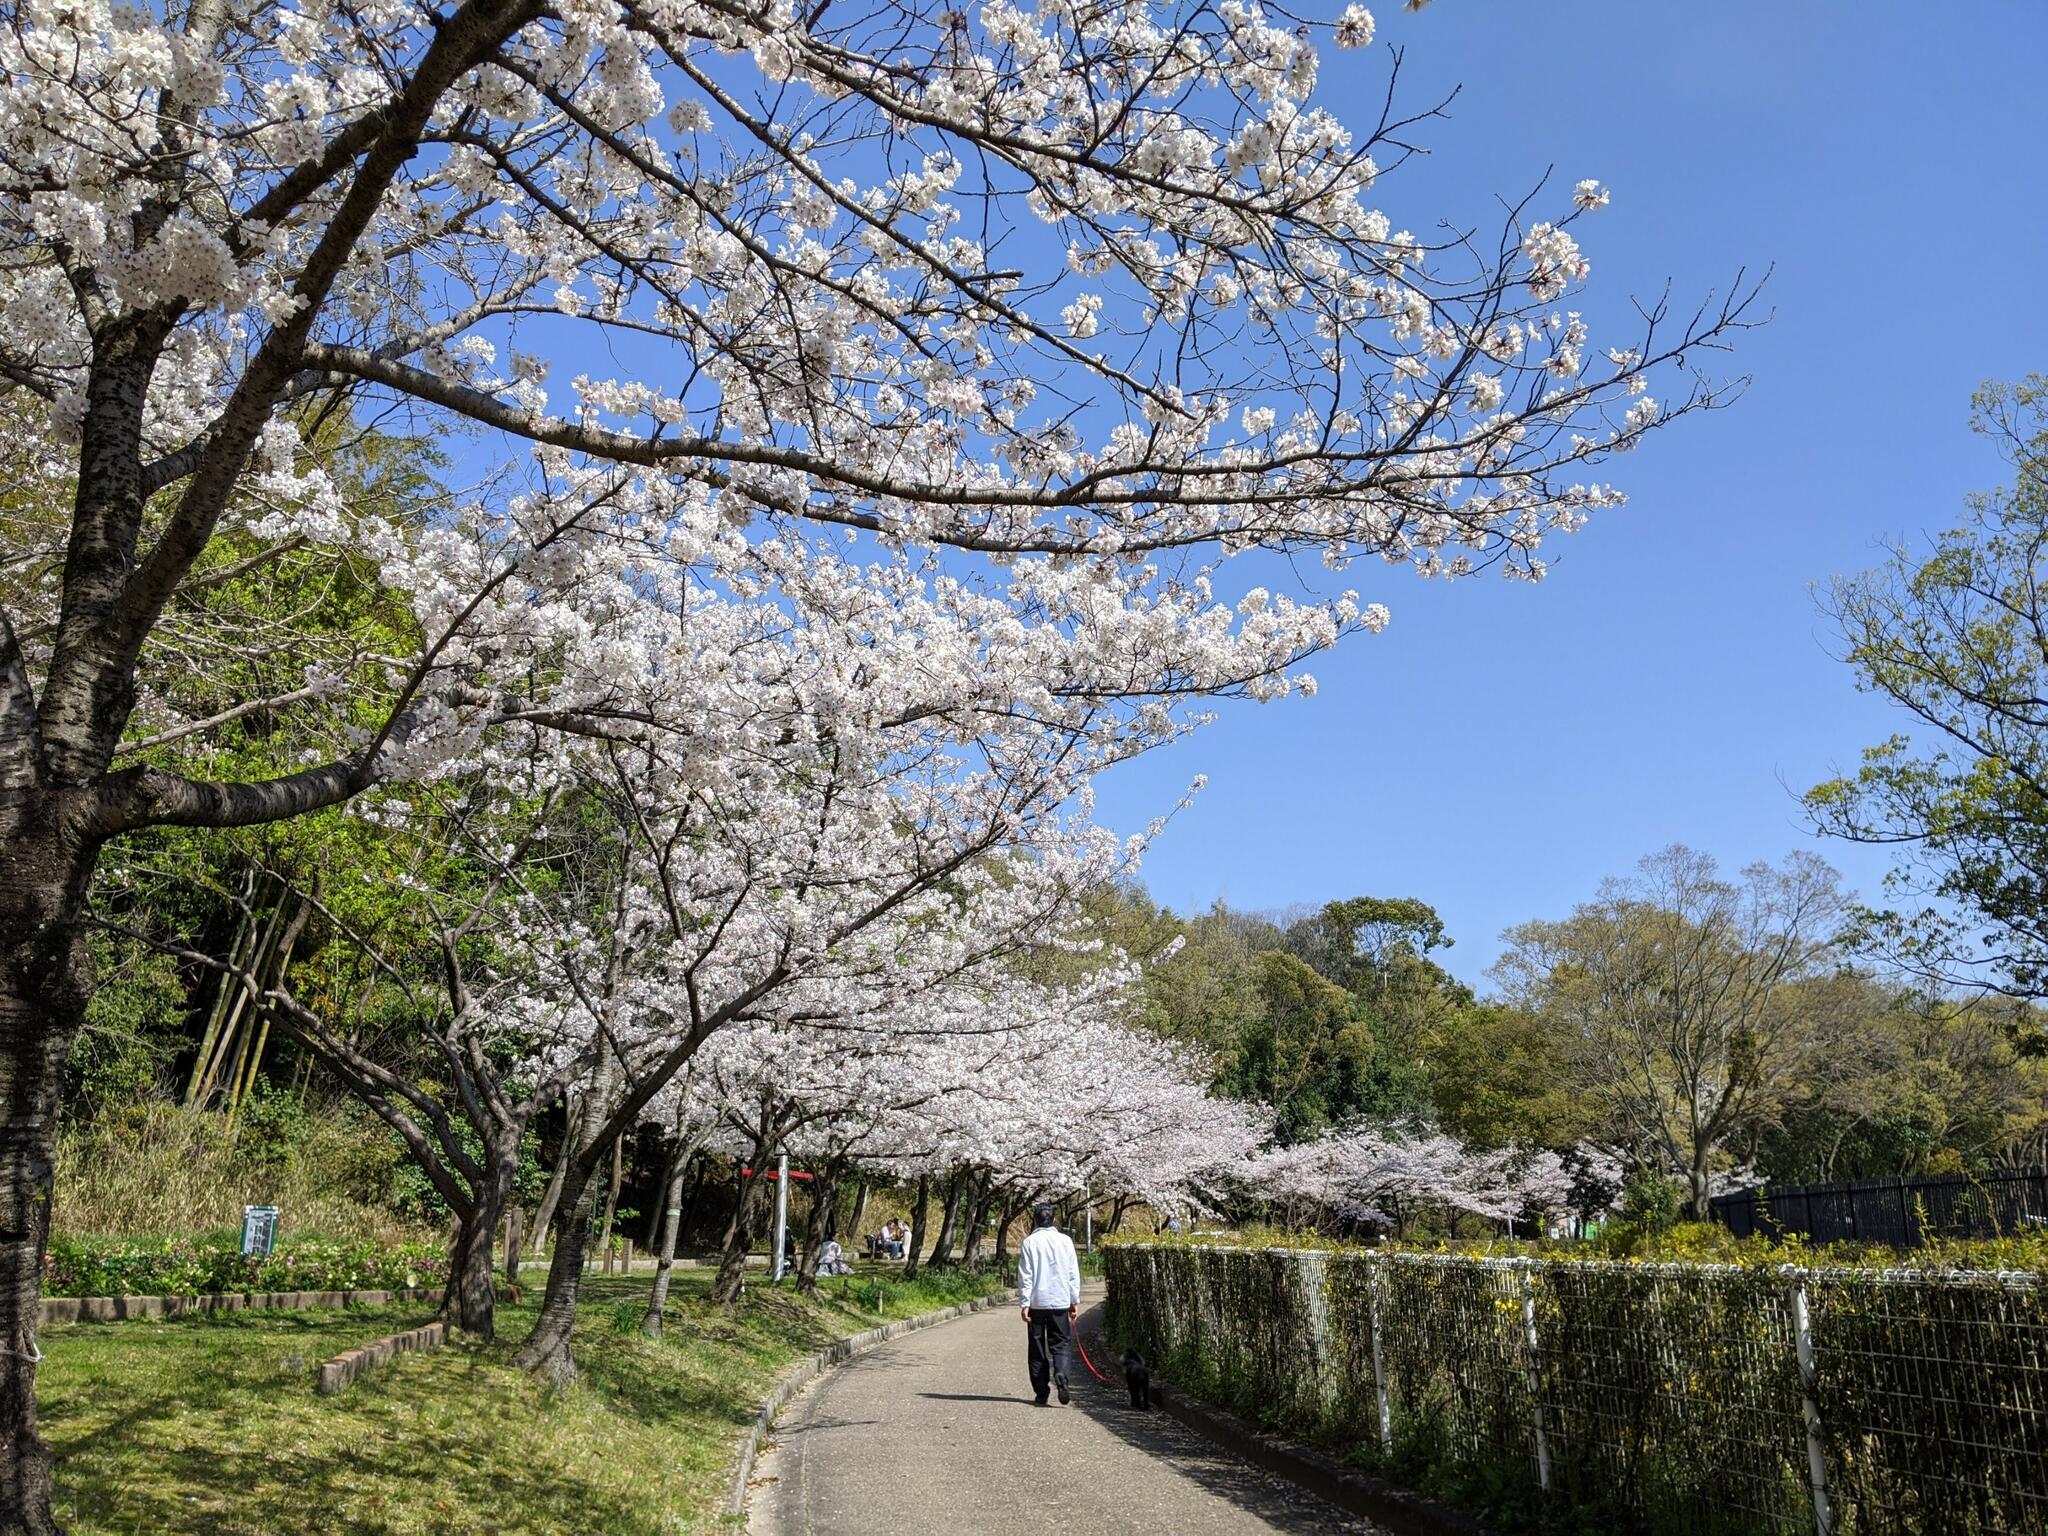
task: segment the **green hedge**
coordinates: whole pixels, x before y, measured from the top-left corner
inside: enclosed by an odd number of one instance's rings
[[[1555,1261],[1175,1243],[1127,1243],[1107,1250],[1111,1329],[1176,1382],[1274,1427],[1328,1443],[1376,1470],[1460,1502],[1513,1529],[1732,1536],[1815,1531],[1805,1399],[1796,1343],[1795,1287],[1808,1311],[1821,1456],[1835,1535],[1974,1536],[2048,1531],[2048,1291],[2034,1274]]]
[[[43,1276],[45,1296],[200,1295],[225,1293],[440,1287],[448,1276],[448,1258],[439,1246],[423,1244],[384,1246],[366,1241],[305,1237],[283,1240],[267,1258],[243,1257],[236,1233],[194,1237],[129,1239],[52,1237]]]

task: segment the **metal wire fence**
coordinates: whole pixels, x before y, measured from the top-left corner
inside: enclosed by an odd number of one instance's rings
[[[1710,1203],[1713,1218],[1738,1235],[1802,1236],[1815,1243],[1878,1242],[1909,1248],[1937,1238],[1991,1238],[2048,1226],[2048,1169],[1969,1174],[1945,1174],[1752,1189],[1715,1197]]]
[[[1132,1243],[1107,1251],[1111,1329],[1176,1380],[1278,1426],[1344,1446],[1369,1466],[1536,1525],[1649,1533],[1955,1536],[2048,1532],[2048,1292],[2033,1274],[1550,1261]]]

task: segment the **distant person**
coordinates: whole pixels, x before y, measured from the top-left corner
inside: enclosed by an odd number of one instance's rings
[[[900,1220],[892,1218],[883,1231],[891,1259],[904,1259],[908,1234],[907,1229]]]
[[[1036,1405],[1046,1406],[1051,1387],[1056,1386],[1061,1404],[1071,1402],[1068,1374],[1080,1292],[1078,1259],[1072,1240],[1055,1226],[1052,1204],[1041,1201],[1034,1209],[1034,1230],[1022,1241],[1018,1263],[1018,1288],[1021,1314],[1027,1325],[1027,1365]]]
[[[845,1260],[843,1247],[836,1238],[828,1238],[822,1245],[819,1252],[819,1273],[831,1276],[852,1274],[852,1265]]]
[[[797,1262],[797,1243],[792,1229],[785,1228],[783,1239],[784,1272],[787,1273],[795,1269]]]

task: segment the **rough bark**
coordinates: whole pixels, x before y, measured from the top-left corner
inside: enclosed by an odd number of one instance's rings
[[[514,1356],[515,1364],[552,1384],[560,1385],[574,1379],[575,1367],[570,1350],[585,1253],[595,1214],[597,1195],[595,1184],[578,1160],[572,1159],[564,1174],[562,1200],[568,1214],[551,1256],[547,1284],[539,1319]]]
[[[915,1278],[919,1270],[921,1253],[926,1235],[929,1212],[929,1177],[921,1177],[918,1182],[914,1202],[910,1237],[905,1261],[904,1276],[906,1280]]]
[[[994,1260],[999,1270],[1008,1264],[1010,1234],[1016,1220],[1031,1203],[1029,1196],[1015,1201],[1006,1201],[1001,1205]]]
[[[493,1242],[498,1215],[495,1209],[480,1205],[459,1219],[450,1250],[450,1269],[441,1308],[445,1320],[463,1330],[487,1339],[495,1336],[495,1278],[493,1256]]]
[[[987,1240],[988,1217],[993,1198],[994,1177],[992,1173],[984,1173],[972,1183],[972,1200],[966,1224],[962,1258],[963,1266],[972,1269],[978,1265]]]
[[[766,1144],[757,1142],[750,1163],[752,1175],[743,1175],[740,1195],[729,1223],[718,1270],[708,1300],[727,1309],[735,1306],[743,1288],[746,1258],[759,1237],[762,1216],[767,1204],[766,1193],[771,1183],[764,1166]]]
[[[966,1173],[956,1172],[946,1183],[940,1226],[928,1264],[933,1269],[949,1268],[952,1264],[952,1252],[958,1231],[961,1208],[965,1199],[967,1177]]]
[[[816,1273],[820,1254],[832,1224],[833,1207],[837,1197],[838,1171],[829,1165],[817,1170],[811,1193],[812,1199],[806,1221],[804,1238],[796,1276],[797,1289],[804,1295],[815,1295],[817,1287]]]
[[[92,862],[92,847],[74,834],[51,797],[11,793],[0,772],[0,942],[0,1532],[43,1536],[58,1529],[50,1513],[51,1465],[47,1448],[37,1432],[35,1402],[37,1316],[48,1233],[61,1078],[65,1062],[82,1026],[92,983],[91,959],[81,922]]]

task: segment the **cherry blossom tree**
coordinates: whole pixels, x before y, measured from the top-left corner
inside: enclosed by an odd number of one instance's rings
[[[1619,501],[1592,464],[1718,393],[1680,370],[1746,323],[1749,289],[1673,323],[1661,301],[1601,348],[1570,296],[1590,271],[1577,223],[1608,200],[1597,182],[1515,208],[1498,235],[1381,210],[1415,124],[1392,108],[1358,133],[1313,103],[1321,36],[1236,1],[1163,13],[1067,4],[798,10],[785,0],[459,0],[448,8],[7,0],[0,116],[0,379],[39,398],[70,457],[62,560],[8,567],[0,659],[0,1530],[50,1531],[47,1460],[33,1431],[33,1340],[59,1076],[92,987],[85,913],[101,848],[148,826],[248,827],[492,759],[496,733],[661,734],[689,710],[655,643],[660,591],[822,583],[986,614],[965,650],[899,660],[917,710],[948,711],[963,677],[1020,716],[1106,712],[1154,731],[1175,702],[1213,689],[1286,692],[1301,656],[1385,614],[1349,599],[1293,607],[1258,589],[1219,605],[1212,566],[1247,549],[1313,550],[1339,569],[1366,555],[1450,576],[1488,565],[1540,576],[1542,540]],[[203,585],[226,540],[255,562],[314,545],[369,560],[411,609],[411,645],[356,654],[199,718],[181,716],[165,677],[164,616]],[[419,526],[366,515],[336,494],[305,423],[358,412],[478,430],[472,489]],[[220,727],[285,710],[299,745],[275,773],[248,778],[207,751]],[[1341,47],[1370,43],[1372,19],[1354,6],[1328,35]],[[619,602],[592,609],[588,587],[610,572]],[[872,572],[847,583],[843,533]]]
[[[1543,1150],[1474,1151],[1453,1137],[1425,1129],[1410,1131],[1362,1127],[1328,1133],[1311,1141],[1271,1149],[1244,1164],[1239,1177],[1244,1189],[1287,1212],[1292,1224],[1316,1215],[1404,1230],[1419,1208],[1465,1211],[1489,1220],[1508,1223],[1528,1211],[1565,1205],[1571,1193],[1571,1177],[1559,1155]]]

